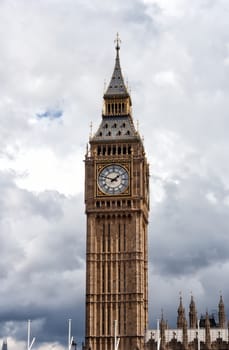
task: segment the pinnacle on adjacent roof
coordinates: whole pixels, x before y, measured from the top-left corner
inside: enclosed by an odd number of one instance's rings
[[[190,328],[197,328],[197,315],[195,302],[192,293],[191,296],[191,300],[189,306],[189,318]]]
[[[179,306],[177,312],[178,310],[177,323],[177,328],[181,328],[183,327],[183,323],[185,316],[185,310],[182,303],[182,297],[180,293],[180,301]]]
[[[219,326],[220,328],[224,328],[226,323],[226,318],[224,304],[222,295],[220,293],[220,300],[218,306],[218,312]]]
[[[180,294],[180,301],[178,309],[178,314],[184,314],[184,309],[182,301],[182,297]]]
[[[117,32],[117,37],[115,41],[116,43],[116,56],[115,65],[111,80],[106,91],[104,95],[105,99],[107,97],[114,97],[129,96],[129,94],[125,85],[124,80],[122,74],[120,63],[119,54],[121,40],[120,39],[118,34]]]
[[[219,307],[223,307],[224,309],[224,304],[222,295],[220,293]]]

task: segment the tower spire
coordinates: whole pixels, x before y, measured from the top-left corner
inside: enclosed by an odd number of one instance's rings
[[[119,56],[120,45],[121,41],[118,32],[116,38],[114,41],[116,44],[115,48],[116,50],[116,56],[114,69],[110,82],[106,91],[104,95],[104,99],[111,98],[125,98],[130,97],[123,79],[121,68]]]
[[[114,41],[116,44],[116,48],[115,46],[117,53],[118,55],[118,52],[120,49],[121,40],[119,36],[119,34],[117,31],[116,39]]]

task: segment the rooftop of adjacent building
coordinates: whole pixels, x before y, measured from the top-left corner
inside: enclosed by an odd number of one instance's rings
[[[229,324],[226,318],[225,309],[222,295],[220,295],[220,299],[218,305],[218,318],[213,314],[201,314],[198,320],[196,304],[192,295],[191,294],[191,298],[189,306],[189,327],[187,324],[185,313],[185,309],[183,305],[182,297],[180,296],[179,304],[177,311],[177,328],[169,328],[168,322],[164,320],[164,316],[162,311],[161,319],[157,329],[151,329],[147,330],[146,335],[146,341],[153,340],[157,341],[161,335],[162,331],[164,333],[165,341],[169,342],[175,339],[182,342],[185,329],[187,333],[188,342],[194,341],[198,336],[201,341],[205,342],[206,338],[206,331],[209,331],[211,341],[215,341],[220,338],[224,341],[228,341],[229,337]]]
[[[2,345],[2,350],[7,350],[8,348],[7,341],[8,340],[4,339]]]

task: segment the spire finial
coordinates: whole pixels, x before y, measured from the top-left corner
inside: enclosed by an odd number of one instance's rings
[[[164,311],[162,307],[161,309],[161,320],[163,320],[164,316]]]
[[[92,137],[92,134],[93,124],[91,120],[90,125],[90,132],[89,136]]]
[[[118,31],[117,33],[116,38],[114,41],[116,43],[116,47],[115,47],[117,51],[118,52],[120,48],[121,41],[119,35]]]

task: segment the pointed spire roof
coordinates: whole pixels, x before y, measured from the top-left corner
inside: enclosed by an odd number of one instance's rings
[[[184,313],[184,309],[182,301],[182,297],[180,294],[180,301],[178,309],[178,313]]]
[[[117,32],[117,37],[115,41],[116,43],[116,56],[114,70],[110,82],[106,91],[104,95],[104,98],[109,97],[127,97],[130,95],[129,94],[125,85],[124,80],[122,74],[119,56],[120,45],[121,41]]]
[[[222,294],[220,294],[219,307],[224,307],[224,304]]]
[[[196,313],[196,307],[193,295],[191,293],[191,298],[189,306],[190,312],[191,313]]]

